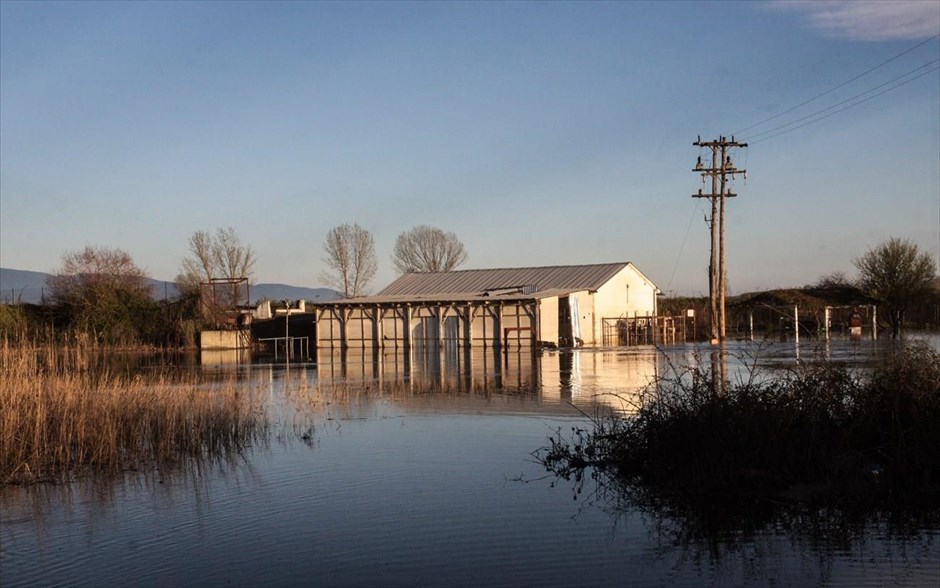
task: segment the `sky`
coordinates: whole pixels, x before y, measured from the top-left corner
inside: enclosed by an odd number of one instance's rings
[[[60,267],[62,255],[89,245],[124,249],[155,279],[174,279],[194,231],[231,227],[256,251],[255,281],[322,287],[323,241],[331,227],[354,222],[373,233],[379,265],[372,292],[396,278],[390,256],[396,235],[422,223],[456,233],[470,254],[463,269],[600,263],[631,261],[666,294],[707,295],[708,202],[690,197],[703,185],[692,169],[701,151],[691,143],[731,135],[749,146],[732,152],[735,165],[748,173],[736,180],[727,208],[726,243],[729,293],[805,285],[835,271],[854,274],[853,259],[892,236],[910,240],[940,259],[940,2],[378,2],[63,2],[18,2],[0,1],[0,266],[48,273]]]

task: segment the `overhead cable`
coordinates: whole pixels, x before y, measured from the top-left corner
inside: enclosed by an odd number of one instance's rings
[[[755,140],[749,140],[749,143],[754,144],[768,140],[820,121],[841,112],[864,103],[881,95],[901,87],[931,73],[938,71],[940,67],[934,67],[934,68],[923,72],[907,80],[903,81],[865,98],[823,115],[786,130]],[[833,108],[831,107],[808,116],[815,116]],[[849,100],[859,97],[871,91],[868,91],[856,96]],[[790,123],[777,128],[780,129],[789,126],[794,123]],[[772,131],[767,131],[759,134],[766,134]]]
[[[771,116],[734,132],[736,136],[746,131],[776,119],[831,93],[871,73],[893,61],[940,37],[940,35],[935,35],[927,39],[873,67],[838,85],[812,97],[786,110]]]

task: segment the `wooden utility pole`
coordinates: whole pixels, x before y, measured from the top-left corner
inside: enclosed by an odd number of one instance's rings
[[[727,271],[725,265],[725,199],[737,196],[730,191],[730,180],[737,174],[746,174],[746,170],[734,168],[729,151],[737,147],[747,147],[747,143],[737,143],[733,136],[729,142],[724,136],[714,141],[702,141],[700,136],[693,145],[710,149],[712,153],[711,167],[705,167],[700,155],[693,171],[701,174],[704,183],[706,176],[711,178],[711,192],[706,194],[700,189],[693,198],[710,198],[712,211],[709,221],[711,237],[711,246],[709,272],[709,293],[711,317],[711,340],[713,344],[726,340],[726,312],[725,307]]]

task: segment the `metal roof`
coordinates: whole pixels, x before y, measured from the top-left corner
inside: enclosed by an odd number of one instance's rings
[[[404,296],[467,295],[481,296],[487,293],[501,290],[518,288],[520,292],[533,293],[548,290],[566,290],[571,291],[596,290],[629,264],[628,262],[602,264],[469,270],[427,273],[406,273],[377,294],[378,297]]]
[[[307,306],[326,307],[390,306],[409,305],[448,305],[466,303],[511,302],[536,300],[545,298],[566,296],[581,290],[575,289],[548,289],[533,293],[527,293],[516,291],[508,293],[486,294],[466,294],[462,293],[417,295],[376,295],[312,303]]]

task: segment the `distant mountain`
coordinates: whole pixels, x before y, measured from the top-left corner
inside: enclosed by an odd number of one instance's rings
[[[38,303],[42,300],[48,274],[40,272],[0,268],[0,303],[13,303],[17,302]]]
[[[302,299],[313,303],[318,302],[323,302],[335,300],[342,297],[339,293],[331,289],[323,288],[311,288],[269,283],[258,283],[260,284],[251,285],[249,290],[251,301],[256,302],[261,299],[278,300],[298,300]]]
[[[47,294],[46,281],[50,274],[32,271],[0,268],[0,303],[12,303],[17,302],[39,304]],[[261,299],[280,300],[297,300],[302,299],[312,302],[324,302],[340,298],[340,294],[332,289],[300,287],[282,284],[261,283],[250,286],[249,292],[252,303]],[[150,279],[154,298],[158,300],[172,299],[179,294],[174,282]]]

